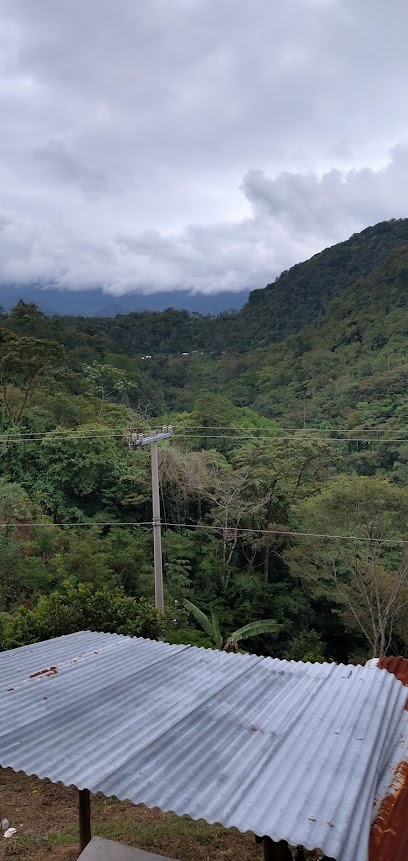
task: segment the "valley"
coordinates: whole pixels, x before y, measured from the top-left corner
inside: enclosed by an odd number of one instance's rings
[[[385,651],[404,654],[408,641],[405,607],[408,599],[408,556],[406,550],[408,443],[407,402],[408,350],[408,219],[378,224],[281,275],[275,284],[252,292],[241,310],[213,317],[172,309],[102,318],[47,316],[34,304],[21,301],[0,318],[0,392],[2,401],[0,511],[0,644],[3,649],[84,628],[113,631],[215,647],[183,603],[187,599],[207,614],[216,613],[223,634],[260,620],[275,620],[275,630],[246,639],[244,649],[291,660],[363,661]],[[163,617],[153,607],[150,465],[148,450],[128,448],[129,433],[145,432],[165,424],[174,426],[173,438],[160,444],[165,610]]]

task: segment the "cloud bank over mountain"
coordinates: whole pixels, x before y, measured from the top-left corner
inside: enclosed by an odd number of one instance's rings
[[[208,292],[263,286],[283,269],[379,220],[407,216],[408,154],[408,121],[401,108],[408,85],[408,63],[405,44],[408,9],[402,0],[395,0],[391,14],[381,0],[293,0],[281,5],[262,0],[237,5],[235,0],[153,0],[147,3],[72,0],[64,5],[50,0],[4,0],[0,6],[0,100],[2,127],[0,142],[0,284],[42,282],[73,290],[100,286],[115,297],[136,290],[144,292],[184,289]]]

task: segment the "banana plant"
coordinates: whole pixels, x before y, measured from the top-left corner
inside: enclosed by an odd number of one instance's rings
[[[225,640],[221,633],[218,619],[212,608],[210,618],[194,604],[187,599],[184,599],[184,606],[193,616],[197,622],[214,644],[217,649],[221,650],[237,652],[239,642],[250,637],[266,633],[277,633],[279,630],[279,624],[274,620],[270,619],[251,622],[233,632]]]

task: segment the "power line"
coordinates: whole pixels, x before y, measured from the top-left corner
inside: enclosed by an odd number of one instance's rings
[[[368,538],[365,536],[352,536],[333,534],[295,531],[282,529],[281,530],[238,527],[227,527],[227,531],[232,531],[240,533],[256,533],[266,535],[276,535],[284,537],[300,537],[307,538],[311,537],[325,539],[351,541],[356,541],[368,543],[380,543],[402,545],[408,545],[408,539],[386,538]],[[216,530],[223,533],[224,526],[213,526],[202,524],[184,524],[168,523],[167,526],[172,527],[182,527],[194,529]]]
[[[138,521],[94,521],[78,522],[74,521],[68,522],[59,522],[47,521],[43,522],[39,521],[27,522],[17,521],[10,523],[11,522],[0,521],[0,529],[3,527],[10,528],[25,527],[23,528],[48,527],[60,528],[64,527],[73,528],[81,528],[86,527],[90,528],[97,527],[110,527],[123,526],[146,527],[154,525],[152,521],[136,522]]]
[[[244,432],[272,432],[277,430],[290,431],[294,432],[299,431],[304,432],[308,431],[318,433],[323,433],[327,431],[347,433],[348,432],[352,433],[354,429],[340,428],[334,426],[318,428],[319,427],[287,427],[277,424],[277,427],[265,427],[259,428],[234,425],[226,426],[211,426],[207,425],[205,426],[183,425],[175,423],[174,428],[180,427],[184,430],[229,430],[233,431],[238,430]],[[368,428],[358,428],[359,433],[371,432],[384,433],[394,432],[398,429],[392,428],[391,429],[370,427]]]
[[[7,442],[41,442],[48,439],[58,440],[66,438],[75,440],[80,439],[94,439],[106,437],[121,437],[131,432],[125,430],[119,431],[112,431],[108,429],[90,433],[85,433],[77,434],[73,429],[64,431],[52,431],[39,433],[35,432],[29,432],[22,434],[4,434],[0,435],[0,441]]]
[[[51,431],[38,432],[36,431],[30,431],[22,432],[14,431],[9,434],[3,432],[2,436],[9,438],[10,436],[23,437],[29,437],[34,436],[39,438],[46,437],[51,435],[56,437],[61,435],[72,434],[76,432],[77,428],[55,429]],[[119,432],[119,428],[110,428],[102,427],[99,431],[95,429],[92,432],[92,436],[98,433],[102,434]]]
[[[307,532],[282,529],[268,529],[237,527],[231,526],[227,527],[227,531],[235,532],[241,534],[259,534],[285,537],[306,538],[314,538],[330,540],[383,544],[404,546],[408,544],[408,539],[388,538],[378,538],[361,536]],[[73,528],[114,527],[130,526],[139,528],[152,527],[153,521],[136,522],[132,521],[98,521],[96,522],[64,522],[60,523],[48,522],[30,522],[0,523],[0,527],[17,528],[52,527],[56,528],[69,527]],[[167,522],[166,528],[184,528],[194,530],[214,531],[221,533],[225,531],[225,527],[212,525],[202,524],[174,523]]]
[[[193,434],[180,432],[175,435],[175,439],[199,440],[203,438],[217,440],[255,441],[274,444],[285,441],[316,441],[345,442],[349,443],[356,442],[363,443],[376,442],[381,444],[392,443],[408,443],[408,437],[389,437],[385,438],[362,436],[327,436],[302,432],[285,435],[278,434],[274,436],[270,435],[240,434],[219,434],[199,433]],[[134,432],[124,430],[117,432],[108,430],[99,432],[77,434],[73,431],[57,432],[52,431],[40,434],[34,432],[20,435],[0,435],[0,442],[5,443],[9,442],[18,444],[51,441],[69,440],[73,441],[96,440],[105,438],[118,439],[125,439]]]
[[[408,428],[378,428],[374,427],[353,429],[333,426],[327,427],[288,427],[276,424],[276,427],[248,427],[236,425],[224,426],[218,425],[211,426],[187,425],[176,423],[172,426],[179,429],[183,433],[189,433],[193,431],[231,431],[235,436],[235,433],[257,435],[278,435],[282,432],[287,432],[309,436],[313,434],[324,434],[328,433],[341,434],[351,433],[368,434],[404,433],[408,435]],[[32,438],[57,437],[75,434],[80,427],[60,428],[49,431],[17,431],[13,429],[0,435],[0,439],[25,438],[34,439]],[[85,430],[84,435],[91,437],[101,435],[118,435],[135,432],[127,426],[93,428],[89,435]],[[149,432],[144,430],[145,434]]]
[[[328,436],[309,435],[301,434],[281,435],[265,437],[250,435],[203,434],[190,434],[176,433],[176,439],[198,439],[202,438],[223,440],[221,439],[254,441],[261,442],[270,442],[274,443],[282,441],[293,440],[297,441],[301,440],[310,441],[353,442],[378,442],[382,444],[390,442],[408,442],[408,437],[392,437],[384,439],[373,437],[350,437]]]

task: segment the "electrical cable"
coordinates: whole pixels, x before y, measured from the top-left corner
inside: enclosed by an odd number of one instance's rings
[[[264,529],[229,526],[226,531],[233,531],[240,534],[257,534],[301,538],[312,538],[357,542],[408,546],[408,539],[390,538],[381,538],[323,533],[306,532],[282,529]],[[59,528],[66,527],[75,528],[114,527],[131,526],[144,528],[154,526],[152,521],[137,522],[133,521],[97,521],[93,522],[64,522],[60,523],[48,522],[30,522],[0,523],[0,529],[4,526],[11,528],[55,527]],[[226,527],[203,524],[173,523],[167,521],[166,528],[181,528],[220,532],[224,531]]]
[[[326,436],[316,434],[295,433],[288,435],[263,436],[251,434],[246,435],[238,434],[217,434],[201,433],[193,434],[180,432],[174,434],[173,439],[199,440],[203,438],[217,440],[255,441],[263,443],[276,443],[286,441],[322,441],[351,443],[355,442],[364,443],[376,442],[381,444],[392,443],[408,443],[408,437],[392,437],[382,438],[378,437],[342,436]],[[119,432],[106,430],[95,433],[76,434],[75,431],[59,432],[53,431],[41,434],[36,433],[20,435],[0,435],[0,443],[13,443],[17,444],[50,441],[69,440],[73,441],[82,440],[96,440],[105,438],[118,439],[123,439],[135,432],[123,430]]]

